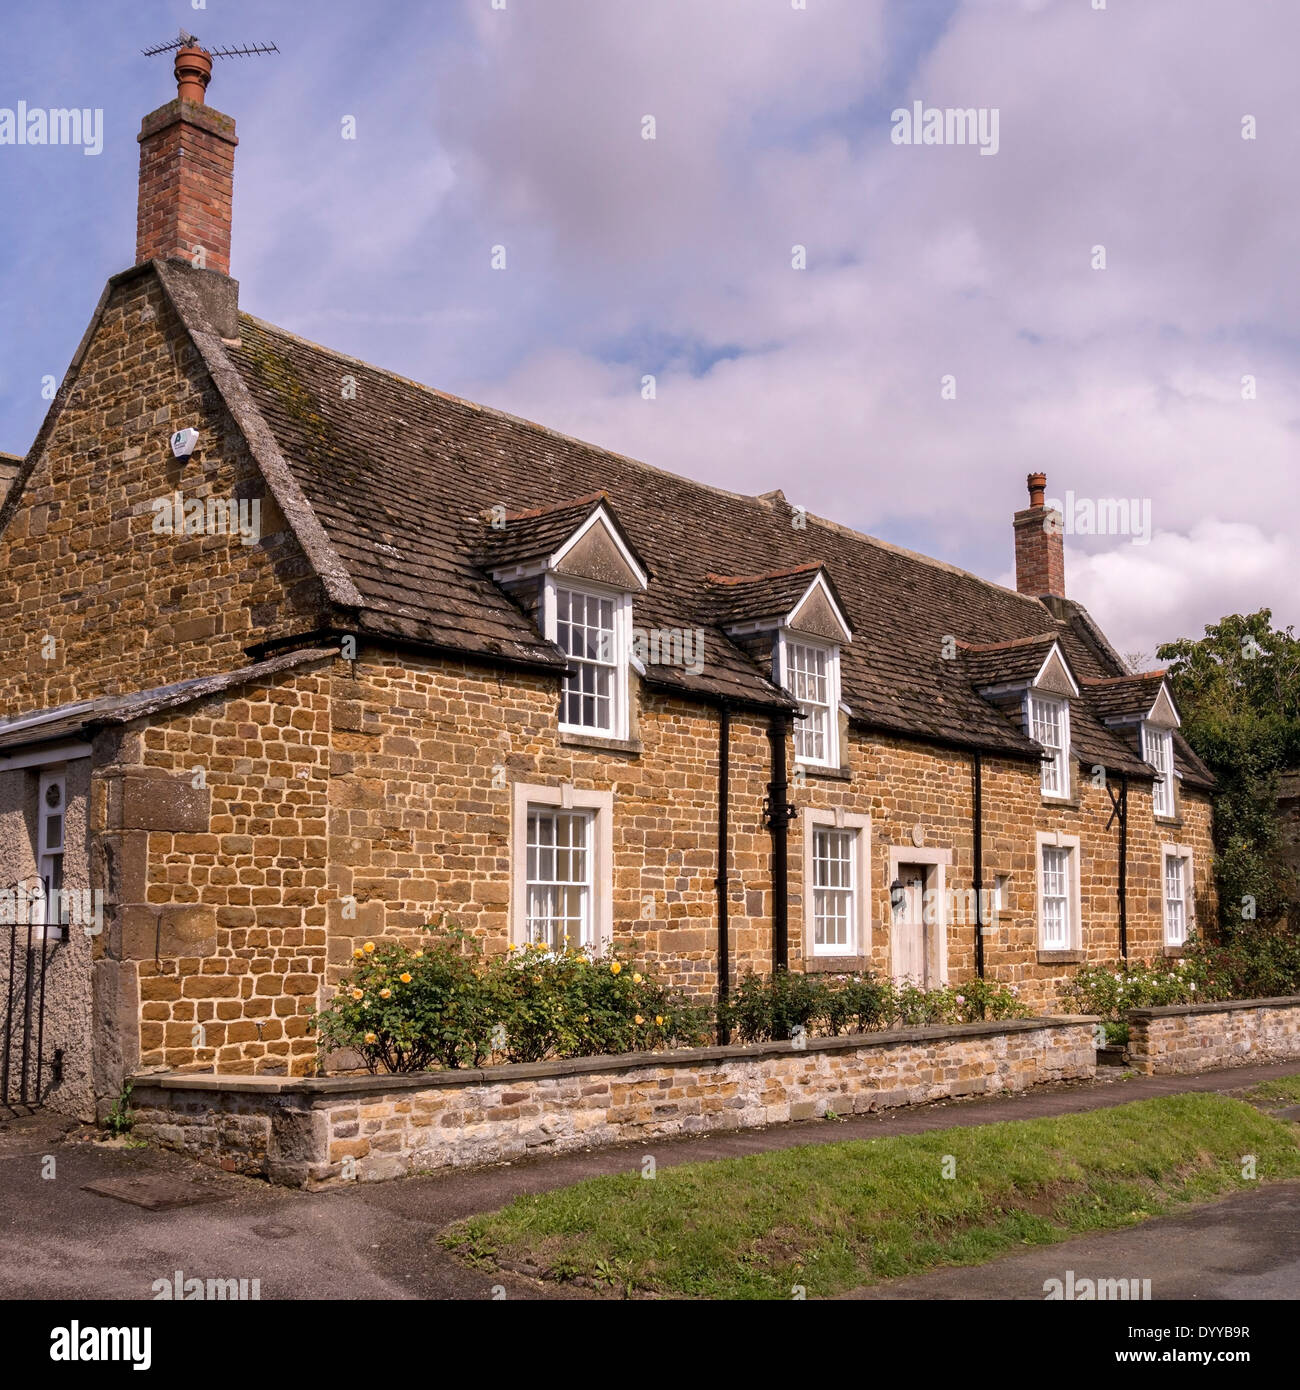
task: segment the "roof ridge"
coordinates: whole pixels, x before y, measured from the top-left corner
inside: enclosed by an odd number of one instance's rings
[[[778,579],[827,568],[824,561],[817,560],[803,563],[793,567],[754,575],[732,576],[721,575],[710,571],[705,574],[705,582],[723,585],[737,585],[749,583],[756,583]]]
[[[958,641],[957,645],[969,652],[979,654],[1006,650],[1018,647],[1025,647],[1038,644],[1046,641],[1059,642],[1059,633],[1051,632],[1027,636],[990,644],[974,644]]]
[[[547,506],[506,513],[504,519],[508,521],[535,519],[589,504],[593,505],[600,501],[612,503],[612,499],[607,491],[600,490],[583,496],[565,500]],[[490,507],[478,514],[481,518],[492,515]]]
[[[1108,685],[1129,681],[1159,678],[1164,679],[1168,674],[1168,668],[1157,668],[1144,672],[1130,673],[1125,675],[1100,678],[1083,678],[1084,683],[1090,685]]]

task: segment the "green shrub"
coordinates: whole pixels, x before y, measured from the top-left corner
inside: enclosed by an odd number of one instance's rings
[[[719,1011],[719,1017],[738,1042],[747,1043],[790,1038],[798,1027],[812,1034],[817,1019],[825,1016],[829,1000],[830,988],[820,976],[780,969],[765,978],[750,972],[743,977]]]
[[[1204,997],[1215,999],[1251,999],[1300,994],[1300,910],[1295,910],[1290,921],[1242,923],[1235,928],[1230,939],[1222,943],[1193,942],[1186,959],[1198,972]]]
[[[368,943],[354,952],[354,966],[331,1003],[315,1015],[314,1024],[322,1049],[353,1048],[369,1071],[416,1072],[437,1064],[447,1068],[482,1065],[488,1061],[533,1062],[552,1057],[599,1055],[701,1045],[709,1040],[706,1010],[685,1001],[617,955],[603,959],[579,950],[557,951],[535,944],[484,960],[475,940],[456,930],[432,933],[427,945],[414,949],[398,943]]]
[[[906,981],[901,985],[868,973],[812,975],[781,970],[768,977],[748,973],[734,989],[720,1014],[737,1041],[749,1043],[789,1037],[797,1024],[811,1034],[834,1036],[898,1027],[916,1027],[1030,1016],[1033,1012],[1017,999],[1014,988],[989,980],[977,980],[955,987],[927,990]]]
[[[1229,942],[1211,943],[1192,938],[1181,960],[1151,962],[1133,961],[1081,968],[1066,988],[1066,995],[1082,1012],[1095,1014],[1113,1023],[1121,1023],[1129,1009],[1191,1003],[1241,1000],[1300,994],[1300,937],[1292,925],[1282,921],[1274,924],[1252,923],[1237,928]]]
[[[956,987],[953,991],[959,1022],[995,1021],[1032,1016],[1033,1011],[1021,1002],[1014,986],[1008,986],[986,978],[977,978]]]
[[[328,1049],[347,1047],[358,1051],[368,1071],[409,1072],[427,1070],[434,1061],[447,1068],[479,1065],[486,1055],[492,1022],[492,999],[479,965],[477,944],[459,932],[449,932],[445,938],[413,950],[399,943],[368,943],[354,952],[354,966],[332,1003],[315,1015],[315,1027],[322,1046]]]
[[[1064,989],[1064,994],[1083,1013],[1099,1015],[1104,1020],[1120,1022],[1129,1009],[1191,1003],[1207,994],[1200,966],[1189,960],[1150,963],[1134,961],[1081,967]]]

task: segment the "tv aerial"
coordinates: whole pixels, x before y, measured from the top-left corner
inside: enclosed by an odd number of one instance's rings
[[[251,56],[280,52],[275,44],[254,44],[245,46],[201,49],[211,57],[228,58],[239,56]],[[141,50],[143,56],[154,56],[187,48],[202,48],[197,37],[182,28],[177,38],[169,42],[157,45]]]

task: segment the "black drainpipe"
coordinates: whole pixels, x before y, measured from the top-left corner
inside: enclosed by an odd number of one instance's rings
[[[788,712],[772,715],[769,727],[772,779],[769,783],[764,812],[772,837],[773,862],[772,873],[773,908],[773,970],[788,969],[788,825],[795,812],[788,802],[788,784],[786,778],[786,750],[792,719]]]
[[[982,820],[982,753],[975,749],[972,760],[973,788],[973,870],[976,912],[975,959],[977,976],[983,980],[985,973],[984,942],[983,936],[984,918]]]
[[[725,1007],[729,994],[730,963],[729,958],[729,774],[730,760],[729,753],[731,714],[729,704],[722,702],[719,712],[719,769],[717,851],[718,871],[716,880],[718,928],[718,945],[717,986],[719,1017],[718,1040],[721,1045],[729,1043],[729,1032],[725,1020]]]
[[[1120,773],[1120,794],[1118,807],[1119,851],[1118,880],[1119,915],[1119,936],[1121,956],[1126,961],[1128,957],[1127,907],[1127,836],[1128,780],[1127,774]]]

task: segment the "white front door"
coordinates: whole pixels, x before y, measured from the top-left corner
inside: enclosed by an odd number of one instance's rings
[[[891,889],[892,923],[891,972],[895,981],[901,983],[907,981],[925,988],[930,988],[930,969],[932,928],[926,925],[925,894],[927,885],[928,865],[900,863]]]

